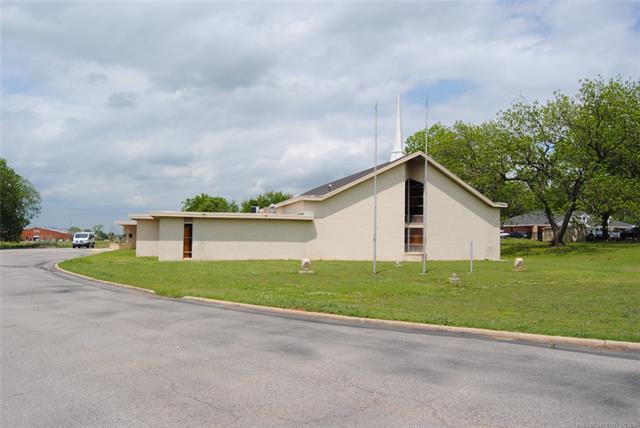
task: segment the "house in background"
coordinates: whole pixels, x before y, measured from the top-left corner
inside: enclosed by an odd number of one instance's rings
[[[526,234],[529,239],[550,242],[553,240],[553,232],[546,215],[543,211],[536,211],[508,218],[503,224],[502,230],[509,233],[514,232],[518,232]],[[572,242],[585,241],[589,233],[597,233],[598,229],[602,233],[600,224],[592,216],[587,213],[578,211],[574,213],[565,236],[565,241]],[[622,231],[632,229],[633,225],[617,220],[609,218],[609,231]],[[565,216],[559,215],[554,217],[556,224],[561,224]]]
[[[59,241],[57,240],[69,241],[72,239],[72,235],[64,231],[39,227],[32,227],[23,229],[20,240],[25,241]]]
[[[550,227],[547,217],[543,211],[537,211],[512,217],[508,219],[503,223],[502,228],[503,232],[511,233],[516,232],[524,234],[530,239],[542,241],[543,237],[543,230]]]

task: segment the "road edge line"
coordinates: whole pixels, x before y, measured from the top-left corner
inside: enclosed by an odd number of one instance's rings
[[[283,314],[315,319],[324,319],[336,321],[358,322],[359,324],[401,328],[431,332],[466,334],[480,336],[498,340],[517,340],[535,343],[540,343],[552,346],[557,345],[568,345],[609,350],[640,352],[640,343],[602,339],[580,338],[564,336],[557,336],[529,333],[495,330],[479,328],[453,326],[384,319],[359,317],[294,309],[274,307],[193,296],[184,296],[174,300],[184,300],[231,307],[236,307],[256,310],[278,314]],[[110,281],[102,280],[70,271],[60,267],[59,262],[54,265],[55,269],[61,272],[84,279],[118,287],[134,290],[156,295],[155,290]]]
[[[468,327],[450,326],[394,320],[388,320],[373,318],[368,318],[284,308],[264,306],[244,303],[227,301],[193,296],[185,296],[180,299],[205,303],[211,303],[225,306],[252,309],[268,312],[298,316],[314,319],[325,319],[337,321],[345,321],[356,322],[367,325],[377,325],[391,327],[409,328],[415,330],[475,335],[500,340],[519,340],[528,342],[541,343],[549,345],[569,345],[610,350],[640,351],[640,343],[598,339],[569,337],[565,336],[555,336],[538,334],[496,330]]]
[[[125,284],[119,283],[98,279],[67,270],[59,266],[59,262],[54,264],[54,268],[59,271],[67,274],[88,280],[98,282],[109,285],[140,291],[151,294],[156,294],[154,290]]]

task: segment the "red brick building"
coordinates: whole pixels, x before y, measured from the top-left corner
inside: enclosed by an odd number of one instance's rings
[[[72,239],[72,235],[68,233],[39,227],[32,228],[28,228],[23,230],[21,234],[21,241],[52,241],[63,240],[67,241]]]

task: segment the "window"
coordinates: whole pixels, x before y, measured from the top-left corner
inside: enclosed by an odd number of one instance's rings
[[[405,223],[411,224],[412,223],[417,223],[421,224],[423,220],[423,190],[424,188],[423,183],[410,179],[405,182]]]
[[[410,179],[405,182],[405,231],[404,244],[405,252],[423,252],[423,220],[424,184],[414,180]]]
[[[405,228],[405,252],[423,252],[423,227],[414,227],[412,228]]]
[[[183,258],[192,258],[192,238],[193,224],[184,224],[183,247]]]

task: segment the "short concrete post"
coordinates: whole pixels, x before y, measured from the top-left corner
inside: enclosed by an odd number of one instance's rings
[[[303,258],[301,261],[301,270],[298,272],[301,274],[313,274],[313,272],[311,269],[311,260],[308,258]]]
[[[524,269],[524,262],[523,258],[515,258],[514,261],[514,269],[512,270],[519,271],[523,271]]]

